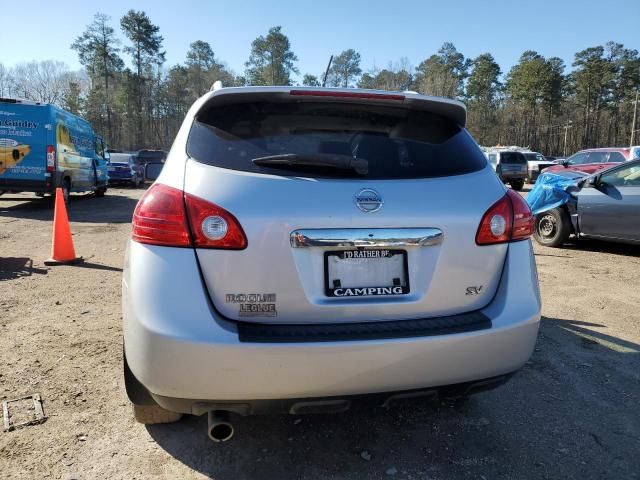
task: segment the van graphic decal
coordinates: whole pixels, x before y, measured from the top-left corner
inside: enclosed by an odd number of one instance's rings
[[[5,119],[0,121],[0,128],[18,128],[37,129],[39,124],[37,122],[24,120],[19,120]]]
[[[0,175],[4,174],[6,170],[14,167],[28,155],[31,150],[28,144],[19,144],[16,140],[4,138],[0,138]]]

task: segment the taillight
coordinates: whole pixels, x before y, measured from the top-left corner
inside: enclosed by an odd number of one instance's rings
[[[511,200],[513,209],[513,223],[512,228],[511,241],[524,240],[529,238],[533,234],[534,228],[534,217],[528,204],[520,194],[512,190],[508,190],[507,193]]]
[[[140,243],[165,246],[231,249],[245,249],[247,244],[245,235],[237,219],[231,214],[222,208],[205,200],[165,185],[156,183],[145,192],[135,209],[132,222],[132,239]]]
[[[185,201],[192,233],[194,246],[200,248],[212,248],[240,250],[246,248],[247,242],[243,229],[237,219],[230,213],[224,209],[201,198],[185,193]]]
[[[46,171],[49,172],[55,172],[56,168],[56,150],[54,146],[52,145],[48,145],[46,149]]]
[[[510,198],[506,194],[488,209],[483,217],[477,232],[476,241],[477,245],[483,245],[507,242],[510,240],[510,235],[512,224],[513,211]]]
[[[188,247],[191,243],[185,211],[182,191],[162,184],[154,184],[143,195],[135,208],[132,221],[132,239],[140,243],[165,246]]]
[[[489,208],[482,218],[476,237],[476,243],[479,245],[485,245],[501,243],[512,241],[524,240],[530,237],[533,232],[534,222],[533,216],[527,203],[519,194],[512,190],[508,190],[506,195]]]

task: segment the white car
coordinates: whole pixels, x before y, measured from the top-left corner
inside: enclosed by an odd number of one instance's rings
[[[233,435],[232,416],[276,412],[296,414],[343,411],[366,396],[376,396],[387,405],[414,396],[457,398],[499,385],[525,364],[533,350],[539,326],[541,305],[531,240],[534,219],[523,197],[503,185],[465,128],[466,110],[460,102],[415,94],[364,90],[285,87],[218,88],[198,100],[188,112],[158,179],[146,192],[135,209],[122,286],[126,388],[137,419],[144,423],[173,422],[183,414],[209,415],[208,436],[221,442]]]
[[[547,160],[542,154],[536,152],[526,151],[522,151],[523,154],[527,160],[528,168],[528,172],[527,179],[529,183],[535,183],[535,182],[540,174],[545,168],[556,165],[556,163],[552,161]]]

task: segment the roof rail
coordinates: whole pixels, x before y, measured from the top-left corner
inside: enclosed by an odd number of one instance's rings
[[[41,104],[43,103],[34,101],[21,98],[6,98],[0,97],[0,103],[9,103],[14,104],[21,103],[19,104],[38,105],[43,105]]]

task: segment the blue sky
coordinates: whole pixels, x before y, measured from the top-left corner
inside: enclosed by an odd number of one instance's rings
[[[640,10],[637,0],[603,1],[582,0],[468,1],[428,1],[406,0],[402,2],[372,0],[368,1],[328,0],[321,2],[283,0],[264,2],[249,0],[224,1],[180,0],[176,2],[119,0],[96,2],[61,0],[35,0],[31,2],[0,0],[3,22],[0,31],[0,62],[7,66],[26,61],[52,59],[63,61],[74,69],[80,68],[75,53],[69,47],[98,10],[111,16],[114,28],[119,31],[119,18],[130,9],[144,10],[160,28],[167,54],[167,66],[183,62],[190,43],[199,39],[210,42],[218,58],[240,74],[249,55],[251,41],[274,25],[281,25],[299,59],[298,66],[301,73],[321,74],[330,55],[351,47],[361,53],[363,71],[375,66],[382,67],[405,56],[414,67],[438,49],[446,41],[451,41],[467,57],[474,57],[484,52],[492,53],[505,73],[516,62],[523,51],[533,49],[545,56],[560,56],[570,67],[575,51],[614,40],[630,48],[640,49]]]

